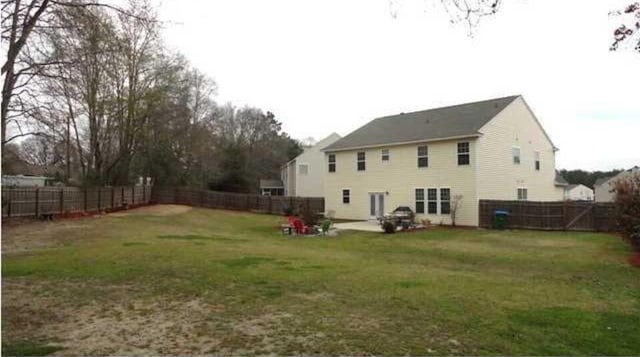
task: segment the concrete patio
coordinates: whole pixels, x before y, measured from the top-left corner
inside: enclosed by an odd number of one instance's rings
[[[354,230],[359,231],[378,232],[382,232],[381,228],[377,221],[356,221],[358,222],[336,223],[332,226],[339,230]]]

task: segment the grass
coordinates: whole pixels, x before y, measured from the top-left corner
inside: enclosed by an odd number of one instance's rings
[[[2,343],[2,355],[7,356],[45,356],[57,351],[62,350],[62,347],[57,346],[38,341],[20,340],[21,341],[16,341],[9,344]]]
[[[52,232],[78,238],[58,247],[29,252],[2,255],[3,279],[46,285],[39,293],[81,307],[93,302],[113,301],[123,287],[137,287],[128,291],[127,300],[183,301],[196,298],[219,308],[203,312],[203,324],[192,324],[196,335],[213,336],[219,341],[209,352],[244,354],[278,353],[414,355],[438,354],[479,355],[640,355],[640,270],[626,264],[630,249],[615,236],[593,233],[436,229],[413,233],[390,235],[350,232],[327,238],[291,238],[280,235],[278,227],[282,217],[201,209],[169,217],[137,215],[89,219],[87,228]],[[7,319],[3,308],[3,333],[18,327],[16,315]],[[249,322],[253,330],[244,329]]]

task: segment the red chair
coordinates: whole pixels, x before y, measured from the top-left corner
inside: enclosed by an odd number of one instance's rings
[[[304,234],[305,232],[305,228],[303,223],[300,219],[296,218],[295,218],[293,222],[293,226],[296,234]]]

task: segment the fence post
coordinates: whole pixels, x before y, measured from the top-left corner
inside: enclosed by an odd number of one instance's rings
[[[38,217],[39,215],[39,188],[36,188],[35,193],[35,216]]]
[[[136,185],[132,186],[131,191],[131,203],[132,205],[135,204],[135,186]]]
[[[97,193],[97,210],[99,214],[101,207],[101,192],[103,190],[99,187],[98,186]]]
[[[272,199],[270,194],[268,197],[268,212],[269,214],[272,213]]]
[[[64,212],[64,188],[61,188],[59,197],[60,201],[59,207],[60,209],[60,214],[63,214]]]
[[[85,187],[83,191],[83,196],[84,212],[86,212],[88,211],[87,200],[87,188]]]
[[[115,188],[113,187],[111,187],[111,209],[113,210],[115,207]]]
[[[124,187],[125,186],[121,187],[121,205],[124,205]]]
[[[9,196],[7,208],[7,216],[10,217],[11,217],[11,208],[13,195],[11,193]]]
[[[145,184],[142,186],[143,190],[143,203],[147,203],[146,196],[146,184]]]

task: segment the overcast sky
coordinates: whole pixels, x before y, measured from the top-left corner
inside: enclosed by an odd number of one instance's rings
[[[448,16],[439,6],[437,0],[399,0],[396,17],[391,17],[389,0],[163,0],[159,15],[167,23],[164,36],[168,46],[185,54],[192,64],[215,79],[219,87],[217,101],[258,107],[272,111],[283,124],[284,130],[300,140],[310,136],[319,139],[333,132],[345,135],[376,117],[522,93],[559,149],[557,168],[607,169],[640,165],[640,70],[640,55],[631,52],[613,53],[608,51],[615,22],[607,14],[630,0],[505,0],[497,16],[484,19],[470,38],[466,26],[450,24]]]

